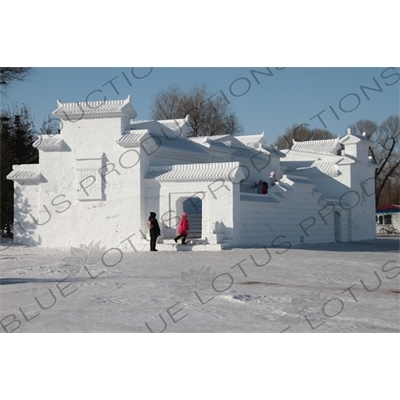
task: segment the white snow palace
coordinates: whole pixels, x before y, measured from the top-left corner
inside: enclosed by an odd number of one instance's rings
[[[139,121],[129,98],[125,100],[83,103],[59,103],[53,114],[61,121],[61,133],[53,136],[41,135],[33,145],[39,150],[40,164],[15,165],[7,178],[14,181],[15,196],[14,227],[14,243],[47,247],[67,247],[100,242],[102,246],[149,251],[147,220],[150,211],[156,212],[162,232],[157,245],[158,250],[210,250],[236,246],[287,247],[301,243],[360,241],[375,238],[374,164],[368,159],[368,149],[371,143],[366,137],[348,133],[342,138],[318,141],[295,142],[291,150],[280,151],[267,145],[265,135],[237,136],[187,137],[190,132],[189,116],[181,120]],[[176,245],[173,239],[182,211],[188,212],[191,225],[188,246]],[[273,171],[279,182],[269,186],[268,194],[257,194],[256,182],[267,181]]]

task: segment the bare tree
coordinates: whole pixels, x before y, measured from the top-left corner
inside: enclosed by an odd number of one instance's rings
[[[370,147],[369,152],[372,159],[378,166],[375,172],[375,187],[376,205],[399,204],[400,178],[400,122],[398,116],[390,116],[380,125],[370,120],[361,120],[350,126],[352,133],[360,135],[365,132],[367,137],[375,143]]]
[[[375,141],[374,145],[370,147],[370,153],[374,162],[378,164],[375,174],[375,182],[376,186],[375,191],[376,201],[376,205],[384,205],[381,196],[384,192],[386,185],[390,186],[399,182],[400,172],[400,120],[399,116],[389,116],[379,127],[379,129],[375,135],[370,138]],[[399,199],[394,192],[395,197],[391,198],[389,202],[399,204]]]
[[[352,133],[355,134],[361,135],[365,132],[367,138],[371,138],[377,132],[379,128],[377,124],[373,121],[364,119],[365,120],[360,120],[354,124],[349,126],[349,129],[350,127]]]
[[[191,136],[209,136],[227,134],[231,135],[240,132],[242,128],[239,123],[235,113],[231,111],[228,104],[224,98],[215,94],[210,94],[205,84],[201,85],[195,85],[186,92],[183,92],[179,86],[173,85],[157,94],[151,107],[152,114],[152,118],[156,120],[184,118],[188,113],[190,116],[190,124],[192,128]]]
[[[400,204],[400,180],[399,167],[394,172],[392,176],[387,180],[385,185],[383,186],[379,196],[379,205]]]
[[[25,80],[31,71],[31,67],[0,67],[0,92],[4,92],[4,89],[8,88],[12,83],[17,82],[21,82]]]
[[[331,139],[335,137],[332,133],[327,130],[315,129],[311,130],[304,124],[300,125],[296,124],[293,124],[292,127],[286,129],[285,134],[278,137],[274,144],[276,146],[280,149],[290,149],[293,145],[293,140],[298,141],[318,140]]]

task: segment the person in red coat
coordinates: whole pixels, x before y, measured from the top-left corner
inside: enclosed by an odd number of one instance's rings
[[[176,243],[181,237],[182,239],[181,243],[184,245],[187,237],[190,226],[188,218],[188,214],[184,212],[181,217],[181,219],[179,223],[177,231],[178,231],[178,235],[173,239]]]
[[[262,182],[262,192],[260,193],[265,194],[269,193],[268,192],[268,184],[266,182]]]

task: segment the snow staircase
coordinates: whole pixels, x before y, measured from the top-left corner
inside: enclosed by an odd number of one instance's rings
[[[203,238],[191,238],[187,237],[185,245],[181,245],[181,238],[176,244],[174,239],[164,239],[160,238],[158,239],[156,247],[158,251],[216,251],[231,247],[231,240],[225,240],[220,243],[209,243],[209,241]],[[139,243],[135,243],[135,247],[136,251],[150,251],[150,242],[149,237],[147,240],[143,239]]]
[[[187,238],[190,239],[194,239],[203,237],[202,236],[202,215],[200,214],[188,214],[188,217],[190,224],[189,234]]]

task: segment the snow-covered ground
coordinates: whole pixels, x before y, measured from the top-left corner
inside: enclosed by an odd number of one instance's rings
[[[175,399],[225,399],[241,397],[252,399],[292,399],[305,394],[307,399],[394,398],[398,395],[398,373],[394,364],[400,354],[396,335],[314,335],[325,332],[400,332],[399,290],[400,272],[398,237],[393,236],[362,243],[307,245],[288,249],[287,243],[278,248],[246,248],[209,252],[133,252],[105,249],[94,243],[71,250],[46,249],[3,244],[0,248],[0,332],[130,332],[274,332],[278,335],[140,335],[136,334],[122,335],[1,335],[2,360],[0,374],[3,398],[26,399],[36,395],[42,399],[88,398],[92,399],[165,398],[167,393]],[[310,335],[286,335],[291,332],[308,332]]]
[[[79,249],[49,249],[12,245],[3,240],[0,250],[0,317],[1,323],[0,332],[145,332],[299,332],[400,332],[400,273],[398,236],[385,236],[369,242],[304,245],[290,248],[287,242],[276,248],[244,248],[210,252],[181,251],[171,252],[140,252],[101,248],[101,244],[87,243]]]

